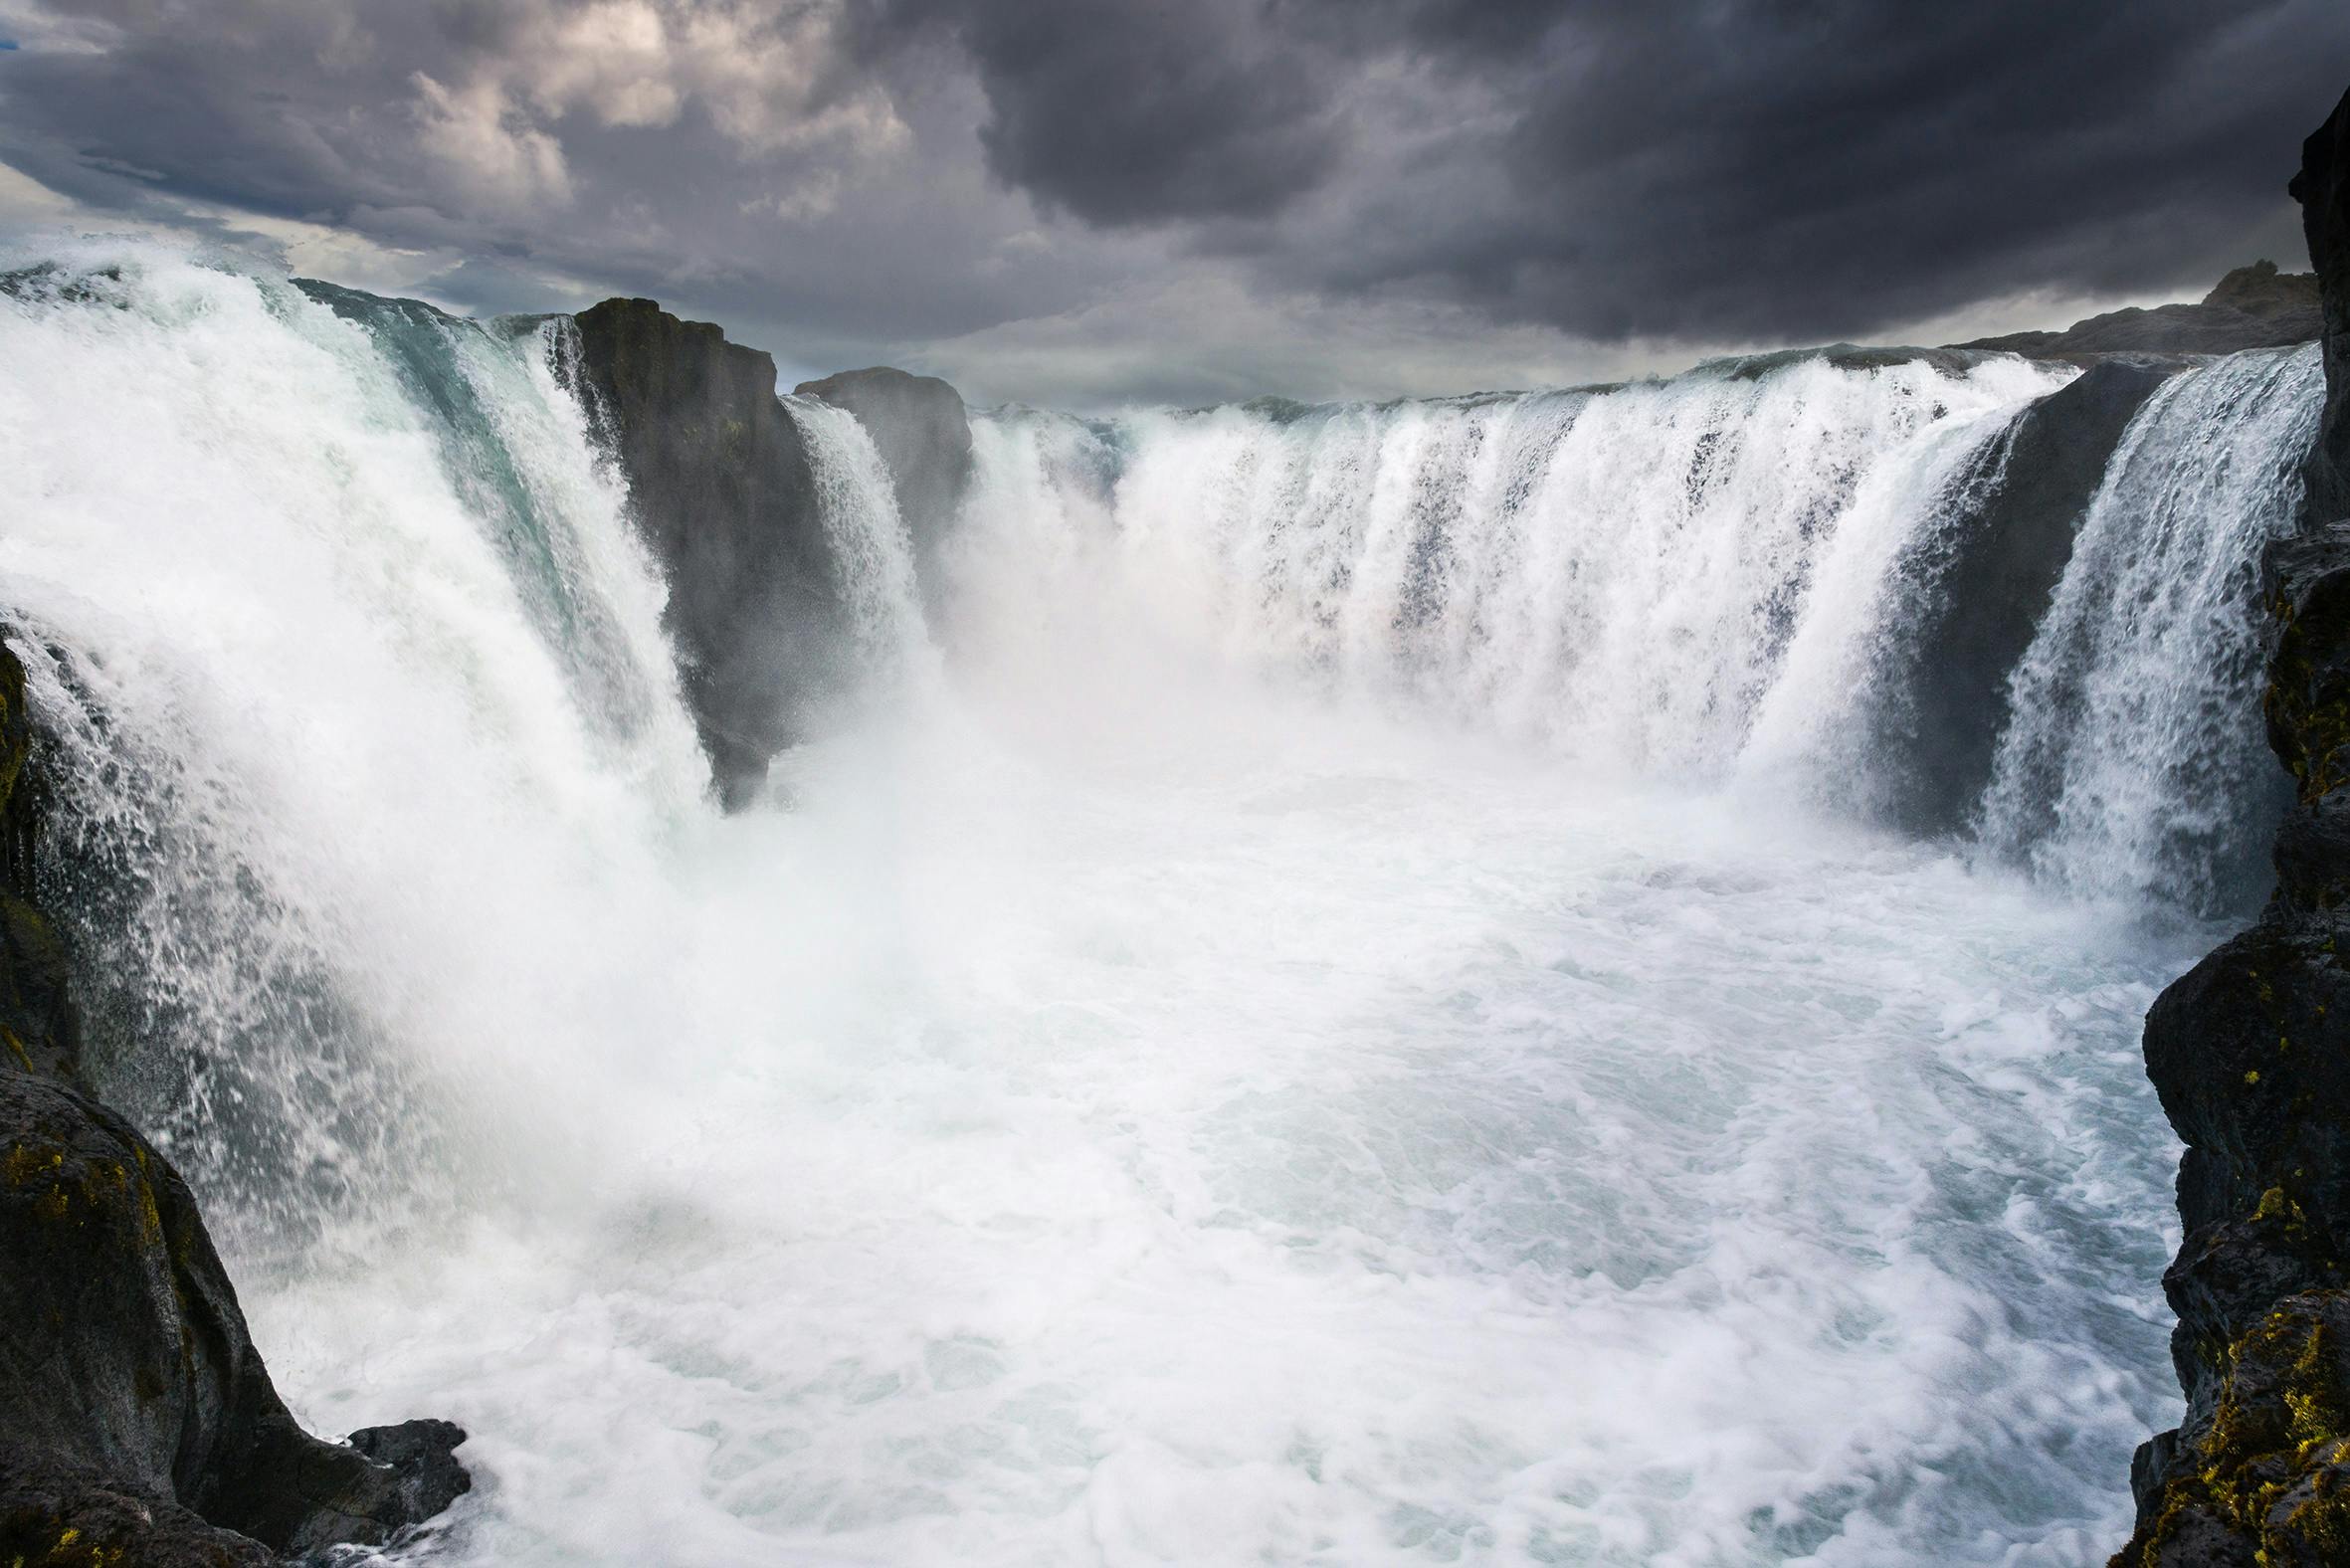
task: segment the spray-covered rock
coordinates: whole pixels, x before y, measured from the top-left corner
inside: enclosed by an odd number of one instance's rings
[[[810,699],[827,684],[841,630],[837,590],[804,438],[777,396],[776,370],[769,354],[728,341],[715,324],[681,320],[650,300],[615,298],[577,315],[578,380],[629,483],[639,525],[669,581],[667,623],[684,662],[685,688],[720,795],[731,806],[748,799],[764,779],[769,758],[795,737]]]
[[[954,387],[935,377],[913,375],[889,366],[843,372],[797,386],[796,395],[814,397],[852,413],[866,429],[890,477],[899,509],[914,544],[918,572],[929,592],[937,593],[936,559],[968,486],[972,468],[972,441],[965,403]]]

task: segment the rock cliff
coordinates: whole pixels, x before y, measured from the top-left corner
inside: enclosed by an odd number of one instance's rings
[[[716,325],[679,319],[651,300],[615,298],[577,315],[578,376],[629,483],[639,524],[669,580],[668,624],[685,668],[685,690],[722,800],[734,807],[757,791],[773,754],[794,739],[811,699],[829,680],[840,641],[840,598],[804,438],[777,396],[776,369],[769,354],[728,341]]]
[[[2254,926],[2216,949],[2156,1001],[2144,1032],[2147,1070],[2186,1148],[2177,1184],[2185,1241],[2163,1283],[2179,1319],[2172,1350],[2189,1407],[2183,1425],[2142,1447],[2132,1473],[2140,1519],[2117,1568],[2289,1568],[2350,1562],[2350,96],[2308,142],[2294,183],[2322,295],[2327,398],[2319,439],[2308,463],[2306,526],[2272,551],[2267,570],[2277,631],[2265,701],[2269,742],[2293,779],[2296,799],[2275,840],[2276,890]]]
[[[1876,702],[1869,718],[1879,757],[1886,758],[1883,809],[1892,825],[1920,835],[1960,833],[1992,776],[1998,740],[2010,717],[2010,679],[2032,642],[2072,553],[2076,531],[2132,417],[2166,378],[2193,361],[2155,355],[2114,355],[2025,409],[1983,453],[1961,490],[1963,504],[1946,528],[1921,543],[1901,575],[1912,587],[1898,627],[1900,679],[1887,684],[1898,698]]]
[[[714,324],[682,320],[650,300],[614,298],[576,315],[576,363],[566,365],[630,485],[637,520],[669,583],[667,623],[684,665],[685,689],[721,800],[732,810],[755,796],[773,755],[802,735],[811,704],[843,683],[846,641],[840,566],[825,527],[806,439],[778,394],[774,361],[767,353],[728,341]],[[797,390],[855,414],[889,473],[925,584],[934,584],[936,552],[963,493],[971,463],[970,429],[961,396],[944,381],[879,366],[802,384]]]

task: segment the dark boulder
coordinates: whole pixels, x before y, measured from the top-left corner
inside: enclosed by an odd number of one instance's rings
[[[972,442],[966,406],[956,389],[942,379],[877,366],[801,383],[794,393],[821,400],[854,415],[869,434],[891,480],[898,505],[914,546],[917,571],[927,591],[936,592],[938,555],[967,490],[972,464]]]
[[[764,352],[727,341],[717,325],[679,319],[651,300],[615,298],[578,314],[575,375],[630,486],[637,520],[669,584],[667,623],[684,662],[685,689],[720,795],[732,807],[756,793],[772,756],[796,737],[812,699],[831,682],[841,626],[838,590],[803,436],[778,397],[774,361]]]
[[[1897,571],[1906,595],[1892,633],[1900,642],[1869,719],[1882,809],[1892,824],[1919,835],[1959,832],[1991,779],[1999,737],[2009,718],[2009,679],[2033,641],[2072,552],[2075,532],[2132,416],[2160,384],[2190,361],[2145,354],[2109,357],[2028,407],[1976,458],[1977,472],[1961,477],[1944,523],[1914,544]]]
[[[11,1327],[0,1351],[0,1429],[24,1452],[86,1469],[128,1493],[178,1505],[277,1551],[303,1552],[337,1542],[379,1543],[444,1507],[468,1483],[446,1455],[465,1435],[442,1422],[421,1426],[406,1445],[386,1445],[408,1468],[313,1438],[299,1428],[275,1392],[187,1187],[165,1159],[117,1115],[69,1085],[19,1072],[0,1072],[0,1251],[9,1263],[0,1279],[0,1315]]]
[[[2060,331],[2027,331],[1974,340],[1956,347],[2010,351],[2030,357],[2087,363],[2104,354],[2149,352],[2224,355],[2254,348],[2286,346],[2317,339],[2321,325],[2318,281],[2312,274],[2279,274],[2273,263],[2262,261],[2231,272],[2200,302],[2166,304],[2149,308],[2129,307],[2083,319]]]

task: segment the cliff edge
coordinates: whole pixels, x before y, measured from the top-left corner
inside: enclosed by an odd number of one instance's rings
[[[853,414],[866,430],[888,474],[914,549],[917,571],[927,593],[938,594],[938,555],[969,482],[973,460],[968,412],[958,391],[946,381],[883,366],[844,372],[798,385],[794,395],[814,397]]]
[[[2268,556],[2269,605],[2278,625],[2264,703],[2270,745],[2294,780],[2295,801],[2275,839],[2276,889],[2254,926],[2219,947],[2160,997],[2147,1017],[2144,1057],[2166,1112],[2186,1145],[2177,1187],[2185,1240],[2163,1282],[2179,1320],[2172,1351],[2189,1408],[2181,1427],[2144,1445],[2132,1470],[2139,1523],[2116,1568],[2309,1568],[2350,1563],[2350,96],[2306,144],[2294,182],[2321,295],[2327,407],[2307,467],[2304,526]]]

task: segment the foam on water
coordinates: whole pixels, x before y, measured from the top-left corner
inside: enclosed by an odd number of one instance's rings
[[[446,1563],[2096,1563],[2122,1534],[2130,1445],[2175,1417],[2157,1278],[2170,1250],[2170,1141],[2138,1067],[2137,1020],[2207,933],[2158,934],[2004,872],[1828,819],[1777,785],[1852,770],[1836,698],[1867,675],[1892,566],[2022,401],[2060,379],[2019,363],[1720,366],[1663,386],[1382,408],[1145,416],[1112,428],[1018,412],[978,422],[976,480],[932,647],[881,469],[849,417],[798,402],[868,662],[903,673],[848,726],[777,762],[787,812],[713,813],[623,497],[546,364],[565,323],[476,323],[120,250],[0,295],[0,590],[66,761],[62,885],[111,1039],[106,1082],[197,1180],[285,1392],[326,1431],[430,1412],[466,1422],[481,1482],[437,1548]]]
[[[491,1480],[463,1539],[478,1562],[1119,1563],[2098,1561],[2123,1529],[2130,1445],[2174,1416],[2156,1279],[2168,1252],[2167,1143],[2135,1058],[2136,1020],[2179,954],[2116,942],[2099,923],[1936,856],[1695,799],[1594,791],[1568,773],[1269,706],[1217,733],[1200,723],[1103,742],[1116,724],[946,724],[907,752],[877,813],[870,757],[844,747],[798,758],[795,817],[740,823],[704,848],[691,907],[747,915],[782,885],[796,890],[774,954],[737,950],[766,995],[736,1002],[728,1051],[693,1053],[597,1135],[614,1167],[595,1203],[482,1220],[457,1252],[271,1297],[266,1342],[328,1426],[434,1407],[468,1422]]]

